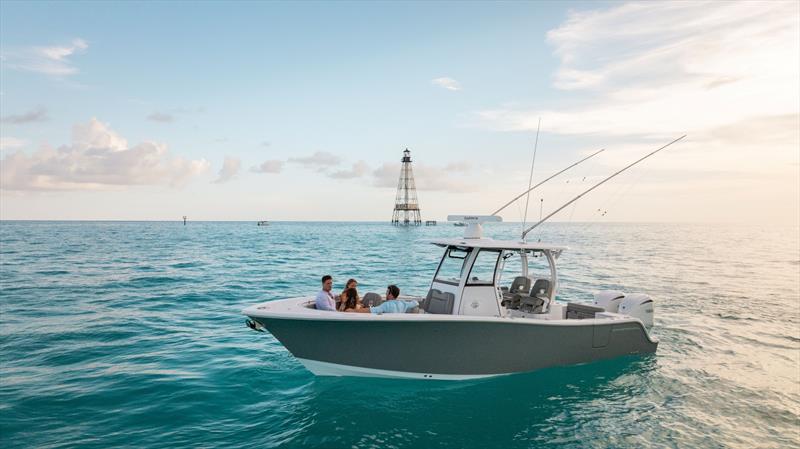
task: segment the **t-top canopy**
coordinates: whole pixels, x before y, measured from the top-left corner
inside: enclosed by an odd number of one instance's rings
[[[562,251],[570,249],[566,246],[537,242],[531,242],[496,240],[489,238],[480,238],[478,239],[444,239],[432,240],[431,243],[442,247],[449,246],[494,249],[523,250],[535,250]]]

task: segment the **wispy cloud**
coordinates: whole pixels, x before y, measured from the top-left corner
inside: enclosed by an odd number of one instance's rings
[[[147,116],[147,120],[163,123],[171,123],[175,121],[175,116],[171,114],[158,112],[153,112]]]
[[[445,171],[450,172],[467,172],[472,169],[472,165],[468,162],[462,161],[457,161],[459,162],[454,162],[447,164],[444,168]]]
[[[291,162],[299,164],[306,168],[316,169],[321,171],[331,178],[336,179],[349,179],[361,177],[370,172],[370,167],[365,161],[359,161],[355,163],[348,169],[344,169],[333,171],[329,171],[330,167],[339,165],[342,161],[339,157],[329,153],[322,152],[318,152],[311,156],[298,158],[289,158],[288,162]],[[267,160],[259,165],[251,167],[250,171],[256,173],[266,173],[273,174],[280,173],[285,165],[285,161],[279,160]]]
[[[535,132],[539,116],[546,133],[587,136],[610,150],[597,158],[597,164],[606,168],[622,166],[685,133],[689,137],[655,160],[616,179],[614,183],[637,182],[659,191],[664,199],[680,197],[684,203],[673,211],[677,217],[694,207],[698,218],[724,214],[713,205],[727,202],[720,197],[763,197],[781,206],[772,211],[763,208],[764,216],[797,214],[797,171],[792,164],[800,160],[800,83],[800,4],[794,2],[642,2],[610,5],[599,9],[571,12],[565,22],[546,35],[561,63],[553,75],[553,88],[568,92],[568,99],[548,108],[546,101],[536,106],[502,106],[477,112],[481,124],[494,130]],[[650,200],[637,204],[637,214],[652,208]],[[592,198],[600,198],[605,194],[598,190]],[[663,212],[652,211],[653,216],[664,216]]]
[[[0,188],[8,190],[96,190],[112,188],[116,186],[169,184],[175,186],[183,185],[191,178],[208,170],[210,164],[205,160],[188,160],[178,157],[169,157],[166,145],[154,142],[146,142],[130,147],[127,140],[93,117],[88,123],[76,124],[72,131],[72,143],[56,149],[46,146],[29,155],[19,151],[5,156],[0,165]]]
[[[309,156],[303,157],[297,157],[289,158],[288,162],[301,165],[307,168],[320,169],[324,170],[332,166],[338,165],[343,161],[340,157],[328,152],[319,151]]]
[[[0,139],[0,150],[8,150],[21,148],[28,144],[26,140],[8,136],[2,136]]]
[[[349,179],[361,177],[367,174],[370,170],[370,166],[363,161],[359,161],[354,163],[350,169],[339,170],[334,172],[330,174],[330,177],[337,179]]]
[[[35,72],[53,76],[66,76],[76,74],[78,70],[69,58],[74,55],[86,51],[89,46],[85,40],[76,37],[69,44],[44,47],[39,46],[20,48],[14,48],[2,51],[2,60],[5,66],[12,69]]]
[[[0,119],[0,122],[10,124],[23,124],[41,122],[47,121],[49,118],[47,114],[47,111],[44,107],[40,106],[32,110],[22,114],[5,116]]]
[[[463,173],[472,170],[467,162],[455,162],[442,166],[432,166],[415,162],[413,168],[413,173],[417,190],[423,191],[444,191],[454,193],[463,193],[479,191],[481,185],[474,182],[475,177],[469,176]],[[398,163],[384,163],[372,172],[373,178],[373,185],[377,187],[397,188],[400,172]]]
[[[267,160],[259,165],[251,168],[250,171],[255,173],[259,173],[274,174],[279,173],[283,170],[284,161],[278,160]]]
[[[693,135],[700,131],[724,126],[754,118],[797,113],[799,100],[800,56],[800,5],[796,2],[732,2],[716,3],[692,2],[645,2],[624,4],[605,9],[571,13],[565,23],[548,33],[547,37],[561,63],[552,81],[557,89],[581,92],[586,100],[565,107],[545,108],[513,108],[501,107],[480,111],[478,115],[485,125],[497,130],[535,130],[538,117],[543,117],[547,131],[564,134],[593,134],[610,136],[637,135],[665,136],[686,131]]]
[[[241,165],[241,160],[237,158],[226,156],[223,165],[218,174],[218,178],[212,182],[218,184],[227,182],[233,179],[238,173],[240,169]]]
[[[442,77],[431,80],[431,83],[445,89],[453,91],[457,91],[461,90],[461,86],[459,82],[454,79],[447,77]]]

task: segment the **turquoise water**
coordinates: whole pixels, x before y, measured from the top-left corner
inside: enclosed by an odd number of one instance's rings
[[[554,224],[544,227],[540,238],[573,247],[560,258],[561,298],[588,301],[597,288],[649,293],[657,301],[655,334],[661,341],[657,354],[471,382],[407,381],[354,378],[315,378],[270,336],[246,329],[239,309],[256,302],[316,292],[321,274],[332,273],[338,289],[349,276],[359,279],[361,293],[396,283],[407,293],[424,294],[439,257],[439,250],[424,239],[459,235],[464,229],[446,225],[406,229],[380,223],[274,223],[266,228],[249,223],[78,222],[0,222],[0,443],[1,447],[128,447],[447,448],[700,447],[800,447],[800,246],[797,227],[712,225]],[[518,224],[486,225],[488,235],[498,238],[517,238]]]

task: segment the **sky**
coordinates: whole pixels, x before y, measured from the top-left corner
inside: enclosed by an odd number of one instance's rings
[[[0,1],[0,220],[176,220],[186,214],[191,220],[391,220],[403,149],[410,149],[423,219],[443,220],[449,214],[488,214],[527,188],[533,164],[533,184],[601,148],[603,152],[532,192],[529,218],[548,213],[627,164],[686,133],[686,138],[599,188],[552,218],[557,221],[778,223],[797,226],[800,219],[800,2],[745,2],[109,2],[14,2]],[[526,203],[520,201],[500,213],[506,221],[521,221]]]

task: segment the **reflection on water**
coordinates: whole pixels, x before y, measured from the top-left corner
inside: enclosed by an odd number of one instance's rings
[[[587,366],[556,368],[530,373],[473,381],[460,382],[338,378],[322,378],[315,381],[299,414],[313,413],[314,421],[306,433],[307,437],[293,440],[290,446],[303,447],[313,446],[334,447],[346,446],[351,442],[340,436],[343,430],[357,428],[363,433],[356,445],[360,447],[412,447],[432,439],[446,446],[494,447],[499,434],[511,439],[503,444],[509,447],[528,447],[532,443],[557,445],[582,443],[576,436],[582,430],[568,424],[578,422],[564,416],[566,410],[580,410],[579,415],[589,416],[602,411],[610,419],[649,408],[648,404],[629,402],[627,398],[638,397],[642,392],[640,383],[625,377],[646,375],[656,367],[652,357],[607,361]],[[342,396],[347,398],[348,406],[343,407]],[[614,407],[621,401],[627,402],[624,406]]]
[[[271,336],[247,330],[238,311],[251,303],[315,292],[321,274],[333,273],[337,289],[346,278],[357,277],[362,294],[396,282],[408,294],[425,294],[441,252],[425,240],[457,235],[461,230],[443,226],[403,229],[380,223],[274,223],[268,228],[249,223],[62,223],[0,222],[0,444],[4,447],[320,447],[443,447],[466,448],[505,447],[800,447],[800,251],[797,228],[693,225],[551,224],[534,237],[571,246],[560,259],[561,300],[589,301],[594,290],[609,289],[648,293],[656,302],[655,334],[661,341],[657,354],[476,381],[458,382],[313,377]],[[496,238],[517,238],[518,224],[486,225],[486,232]],[[519,341],[519,345],[556,343]]]

